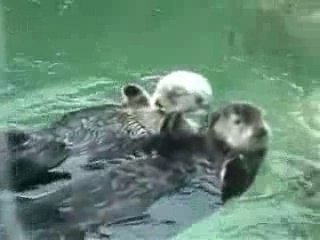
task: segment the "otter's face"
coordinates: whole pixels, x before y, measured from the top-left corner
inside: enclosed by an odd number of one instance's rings
[[[199,111],[199,113],[203,112],[207,113],[208,111],[210,101],[212,97],[212,91],[207,79],[199,74],[193,72],[183,71],[175,71],[165,76],[159,81],[157,85],[151,101],[153,105],[159,108],[168,113],[176,111],[187,112],[194,112]]]
[[[219,111],[212,114],[211,119],[210,118],[211,123],[209,124],[210,128],[217,137],[227,143],[229,147],[236,151],[240,152],[251,152],[266,149],[269,140],[270,134],[270,129],[268,125],[264,120],[262,111],[254,105],[247,103],[231,103],[224,107]]]
[[[186,89],[182,88],[178,86],[175,86],[169,89],[162,89],[156,92],[152,101],[155,106],[161,109],[168,113],[176,111],[187,112],[195,112],[199,111],[199,113],[203,112],[208,112],[209,106],[209,102],[210,96],[204,93],[191,92]]]
[[[153,105],[151,98],[147,91],[142,87],[136,84],[127,84],[122,89],[122,97],[124,104],[124,111],[134,117],[135,121],[140,123],[150,131],[155,132],[159,132],[161,127],[164,123],[163,122],[168,114],[177,111],[168,111],[170,112],[163,111],[163,108]],[[190,124],[184,117],[180,124],[180,128],[183,128],[191,132],[195,127]],[[191,96],[182,91],[173,91],[175,92],[179,92],[182,98],[183,96],[190,97],[190,101],[195,96]],[[180,105],[175,104],[179,108],[181,108]],[[188,98],[185,98],[185,101],[188,102]],[[167,99],[169,97],[164,97]],[[178,112],[183,112],[182,110]]]

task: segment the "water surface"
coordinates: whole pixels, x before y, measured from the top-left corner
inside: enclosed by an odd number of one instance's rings
[[[254,185],[242,198],[231,201],[221,211],[189,229],[175,239],[275,239],[318,239],[320,219],[319,205],[320,173],[320,101],[319,60],[320,47],[315,43],[320,37],[315,30],[311,11],[302,12],[311,20],[301,21],[306,18],[296,18],[286,9],[288,16],[283,20],[276,11],[256,11],[252,1],[226,2],[203,0],[199,1],[187,0],[145,0],[135,1],[113,0],[105,1],[91,0],[48,1],[6,0],[5,4],[5,25],[7,60],[5,79],[0,82],[0,126],[14,125],[32,127],[44,125],[68,111],[104,102],[119,97],[119,87],[126,82],[137,81],[147,85],[151,84],[149,80],[138,80],[145,76],[157,75],[176,69],[187,69],[197,71],[209,78],[214,90],[214,106],[230,100],[248,100],[260,105],[265,109],[273,131],[271,151]],[[295,9],[316,9],[307,5]]]

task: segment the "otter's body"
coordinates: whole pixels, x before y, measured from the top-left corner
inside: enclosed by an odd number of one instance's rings
[[[63,150],[64,158],[60,159],[60,152],[52,156],[51,152],[47,152],[46,155],[37,156],[33,159],[29,157],[25,158],[19,157],[20,176],[13,175],[13,182],[19,182],[19,187],[13,187],[14,190],[19,191],[27,190],[29,186],[43,184],[52,180],[43,180],[51,177],[45,175],[50,169],[55,168],[55,170],[67,171],[69,177],[81,171],[81,167],[91,162],[95,162],[99,159],[99,164],[102,163],[102,157],[107,155],[109,159],[112,159],[123,156],[127,153],[132,153],[139,147],[139,139],[151,134],[153,132],[158,132],[164,118],[164,114],[150,107],[148,102],[149,98],[139,86],[131,86],[138,91],[122,96],[127,100],[127,103],[121,104],[107,104],[83,109],[65,114],[63,117],[46,128],[30,131],[25,131],[19,130],[24,137],[32,139],[33,136],[48,142],[47,149],[55,148],[55,145],[59,144],[66,147],[67,151]],[[23,146],[25,152],[41,155],[43,153],[39,149],[44,143],[40,141],[39,147],[35,141],[29,141],[28,144]],[[67,176],[55,174],[53,180],[62,180]],[[41,163],[36,162],[40,158],[44,161]],[[15,142],[12,142],[12,147],[15,148]],[[144,99],[147,101],[140,101]]]
[[[237,145],[221,134],[221,124],[233,119],[233,113],[240,117],[246,117],[245,111],[236,112],[238,108],[235,104],[231,112],[225,112],[226,108],[220,109],[211,116],[208,130],[203,134],[197,134],[179,129],[179,125],[171,125],[174,131],[167,133],[147,137],[140,147],[140,157],[135,156],[134,161],[128,161],[125,156],[122,164],[116,164],[101,170],[91,171],[84,171],[55,191],[43,194],[43,196],[35,199],[20,199],[20,218],[24,221],[27,228],[30,223],[33,230],[56,231],[70,237],[69,239],[81,239],[79,232],[88,230],[89,226],[100,226],[105,223],[109,224],[108,229],[113,232],[116,239],[127,239],[129,233],[146,239],[150,231],[156,233],[160,231],[162,236],[169,237],[210,213],[210,201],[199,198],[207,204],[208,211],[202,211],[193,219],[176,218],[169,210],[164,218],[160,216],[164,206],[172,205],[182,197],[184,202],[192,202],[192,198],[203,196],[204,192],[196,190],[189,196],[177,192],[183,188],[191,184],[190,179],[196,180],[201,189],[208,191],[212,195],[207,197],[212,200],[212,212],[225,201],[246,191],[252,183],[262,162],[264,155],[256,154],[257,159],[252,157],[262,149],[267,150],[267,145],[255,144],[253,148],[241,148],[251,141],[263,141],[267,135],[256,134],[255,130]],[[226,129],[226,133],[233,129],[233,137],[252,127],[259,129],[264,128],[261,116],[257,115],[248,126],[237,132],[238,124]],[[130,225],[123,219],[141,216],[145,213],[149,214],[151,223],[147,224]],[[158,200],[169,193],[169,198]],[[168,226],[168,222],[174,223],[172,227]],[[27,221],[32,215],[33,222]],[[107,161],[115,161],[105,156]],[[245,105],[245,109],[251,107]],[[238,168],[244,170],[238,172]],[[156,239],[166,239],[160,237]]]
[[[113,158],[120,157],[127,153],[133,153],[139,147],[139,138],[158,132],[166,113],[154,106],[151,96],[141,86],[129,84],[122,88],[122,104],[108,104],[86,108],[79,110],[67,113],[48,127],[43,129],[34,130],[32,134],[47,137],[50,136],[62,143],[67,144],[69,150],[68,157],[68,161],[60,168],[67,169],[72,175],[74,171],[79,171],[79,167],[89,162],[89,168],[97,169],[101,163],[104,164],[101,160],[97,161],[95,160],[108,153],[109,158]],[[198,99],[202,97],[201,86],[194,95],[189,91],[184,92],[178,96],[191,95],[190,101],[184,103],[184,108],[191,104],[193,110],[197,104],[194,98]],[[21,163],[26,167],[30,161],[29,168],[29,172],[33,172],[32,176],[36,176],[39,171],[38,167],[34,165],[33,161],[26,159]],[[177,82],[174,87],[161,92],[164,94],[170,95],[176,91],[183,89]],[[55,163],[56,159],[48,155],[47,164],[47,169],[43,169],[39,172],[48,171]],[[29,182],[27,173],[25,179],[21,178],[21,187],[18,191],[24,191],[23,182]],[[186,118],[184,127],[191,129],[195,129]],[[160,79],[160,84],[162,87],[166,85]],[[31,150],[37,147],[30,145],[29,148]],[[45,174],[38,177],[41,178],[46,178]],[[204,103],[208,101],[202,100],[200,105]],[[76,162],[74,158],[82,158]],[[156,96],[162,95],[155,91]],[[37,182],[32,180],[33,184],[37,185]],[[170,106],[175,104],[170,102]],[[59,176],[55,179],[59,181]],[[39,180],[39,184],[44,183]],[[205,95],[204,99],[209,96]],[[177,100],[177,104],[181,102]],[[31,134],[26,132],[25,134]]]
[[[162,199],[151,207],[146,213],[145,218],[140,219],[130,222],[126,222],[107,226],[107,230],[111,233],[108,240],[145,239],[152,239],[165,240],[170,239],[180,232],[195,223],[214,213],[221,205],[230,199],[241,195],[247,191],[253,183],[255,178],[268,150],[268,140],[270,133],[268,125],[264,122],[261,110],[253,105],[245,103],[232,103],[221,107],[210,116],[209,128],[209,140],[214,160],[209,162],[204,159],[197,163],[198,175],[192,185],[175,194]],[[235,141],[240,138],[242,141]],[[204,132],[208,131],[204,128]]]
[[[201,135],[171,132],[171,133],[164,132],[145,139],[140,152],[140,157],[136,157],[135,161],[126,161],[122,164],[113,166],[103,170],[89,171],[77,176],[57,190],[37,198],[18,198],[18,210],[19,216],[25,228],[33,231],[32,235],[36,237],[36,231],[57,231],[64,235],[75,233],[78,238],[80,231],[84,231],[92,227],[106,223],[110,224],[116,221],[130,217],[139,216],[161,197],[176,192],[187,184],[197,172],[196,164],[199,158],[211,161],[211,155],[210,146],[205,144],[206,138]]]

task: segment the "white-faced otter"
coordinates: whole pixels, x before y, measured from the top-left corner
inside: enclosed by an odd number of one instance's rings
[[[42,230],[47,233],[51,231],[56,231],[69,237],[68,239],[84,239],[83,234],[89,228],[105,223],[111,224],[121,219],[140,215],[145,211],[156,201],[162,197],[175,192],[190,183],[190,179],[199,174],[203,174],[202,169],[203,163],[209,163],[214,171],[210,172],[215,176],[209,176],[219,191],[214,192],[222,195],[224,199],[234,195],[234,190],[238,195],[238,188],[233,188],[233,184],[237,184],[244,191],[250,186],[263,159],[261,154],[256,155],[260,158],[246,158],[246,154],[250,155],[258,151],[266,151],[267,144],[256,144],[254,150],[247,148],[248,144],[234,144],[231,148],[228,134],[223,135],[221,131],[224,127],[222,123],[238,116],[244,124],[238,124],[238,120],[228,126],[239,129],[232,132],[235,136],[245,130],[245,126],[253,130],[243,141],[251,142],[256,141],[265,141],[268,135],[262,116],[257,108],[248,104],[235,103],[223,108],[215,114],[212,115],[208,131],[204,133],[194,133],[181,128],[182,114],[173,112],[167,116],[159,134],[154,134],[146,139],[141,148],[141,154],[133,161],[127,161],[104,170],[96,171],[89,171],[73,179],[56,191],[47,193],[42,196],[33,198],[18,197],[18,208],[19,218],[26,229],[33,230],[33,238],[38,230]],[[240,173],[240,182],[233,182],[233,174],[237,174],[232,161],[240,161],[238,165],[243,166],[244,171]],[[221,175],[221,171],[225,171],[225,176]],[[243,155],[242,159],[238,158],[239,154]],[[225,190],[228,195],[223,195]],[[231,129],[225,129],[226,133]]]
[[[83,164],[90,162],[86,167],[97,169],[102,162],[97,163],[95,159],[100,159],[100,156],[108,154],[109,158],[121,157],[125,153],[132,153],[140,143],[135,140],[145,136],[159,131],[162,122],[164,118],[165,114],[176,109],[190,112],[194,111],[198,108],[203,109],[207,107],[211,90],[207,80],[197,74],[184,71],[178,71],[167,75],[161,79],[152,97],[140,85],[130,84],[123,87],[121,91],[122,95],[122,104],[109,104],[83,109],[65,114],[61,119],[55,122],[45,129],[40,129],[31,134],[41,136],[46,140],[48,136],[52,136],[59,142],[68,144],[68,155],[72,157],[80,154],[83,158],[81,163],[75,163],[69,159],[71,167],[61,166],[72,172],[72,168],[76,168]],[[42,162],[40,169],[36,160],[34,161],[29,158],[20,158],[19,163],[13,166],[19,166],[20,174],[16,176],[13,185],[15,190],[23,191],[34,183],[35,185],[65,178],[64,174],[60,175],[54,172],[48,172],[53,168],[58,166],[64,161],[59,161],[59,157],[56,158],[48,153],[46,162]],[[29,140],[28,145],[28,152],[36,152],[37,148],[33,146]],[[194,130],[194,126],[186,118],[184,126]],[[163,106],[160,108],[152,103],[158,100],[163,101]],[[33,174],[23,174],[23,168],[28,167],[27,173],[33,172]],[[25,136],[32,133],[23,132]],[[43,179],[37,182],[36,179]],[[194,86],[197,81],[197,87]],[[38,178],[36,173],[42,173],[38,175]],[[26,152],[27,146],[24,147]],[[168,102],[164,100],[168,98]],[[32,176],[29,180],[28,176]]]
[[[134,118],[145,130],[153,132],[158,132],[164,114],[174,111],[187,112],[194,112],[201,111],[207,113],[208,111],[209,103],[212,99],[212,91],[210,86],[208,80],[199,74],[187,71],[175,71],[161,78],[156,86],[154,93],[151,96],[142,86],[135,84],[129,84],[124,86],[121,90],[122,100],[122,104],[109,104],[93,107],[83,109],[65,114],[62,118],[50,126],[51,131],[61,138],[70,142],[74,145],[78,145],[78,141],[85,145],[87,139],[96,137],[91,135],[100,135],[96,132],[101,132],[102,128],[114,124],[114,120],[118,118],[114,113],[120,109],[122,114],[121,120],[126,120],[127,116],[130,120]],[[137,133],[129,131],[130,135],[132,137]],[[120,121],[124,126],[127,124]]]
[[[152,96],[139,85],[129,84],[121,89],[123,104],[107,104],[83,109],[65,114],[61,119],[53,123],[47,128],[34,131],[36,135],[45,136],[45,138],[51,135],[58,141],[66,143],[71,150],[71,154],[81,154],[89,149],[99,149],[100,143],[106,144],[110,144],[109,140],[113,141],[117,138],[124,136],[130,139],[135,139],[153,132],[159,132],[161,122],[164,118],[165,113],[175,110],[183,112],[188,111],[194,111],[206,107],[211,95],[211,89],[206,79],[198,74],[186,71],[177,71],[164,76],[159,82],[153,95]],[[55,164],[56,160],[48,157],[48,168]],[[153,103],[160,101],[165,110],[165,112]],[[29,144],[30,147],[29,152],[37,149]],[[23,132],[25,136],[32,133]]]
[[[13,189],[17,191],[23,191],[32,186],[47,183],[51,181],[67,178],[64,174],[59,175],[57,172],[49,172],[50,169],[57,167],[69,156],[68,164],[61,166],[61,170],[67,169],[71,172],[75,169],[88,162],[94,163],[89,166],[96,169],[103,162],[95,163],[96,159],[100,159],[107,154],[109,159],[122,156],[126,153],[133,153],[135,149],[140,143],[135,140],[159,131],[165,115],[160,109],[151,107],[151,96],[141,86],[133,84],[128,84],[122,88],[122,104],[108,104],[72,112],[67,114],[47,128],[28,132],[20,130],[8,134],[16,141],[11,141],[9,145],[15,150],[14,155],[19,157],[19,161],[13,159],[12,164],[13,168],[20,169],[18,174],[13,175]],[[39,150],[50,149],[54,149],[59,142],[61,146],[69,145],[64,150],[60,152],[65,154],[63,159],[59,158],[60,154],[54,155],[47,152],[46,156]],[[39,146],[32,146],[37,143],[28,139],[44,139]],[[21,153],[38,154],[37,158],[25,157]],[[80,155],[82,156],[81,162],[74,162],[70,159]],[[38,160],[46,157],[46,161],[43,160],[40,165]],[[40,148],[45,143],[53,145]],[[25,167],[28,171],[24,172]]]
[[[195,112],[199,110],[204,110],[207,114],[209,103],[212,97],[212,91],[207,79],[199,74],[187,71],[175,71],[161,78],[156,86],[154,93],[151,96],[142,86],[135,84],[129,84],[123,87],[121,91],[122,99],[122,104],[109,104],[87,108],[65,114],[62,118],[51,125],[49,129],[57,136],[66,141],[72,143],[72,148],[76,148],[77,145],[86,145],[90,139],[98,138],[103,132],[103,128],[116,124],[121,124],[127,127],[126,117],[130,123],[133,118],[136,123],[140,123],[139,131],[137,133],[134,127],[125,128],[125,130],[131,129],[135,131],[129,131],[130,137],[138,137],[142,127],[147,131],[158,132],[164,113],[168,113],[172,111],[191,112]],[[120,109],[121,121],[117,121]]]
[[[123,87],[121,91],[122,95],[122,102],[118,105],[105,105],[73,112],[68,114],[45,130],[55,136],[59,139],[63,139],[67,142],[71,142],[70,148],[72,157],[80,155],[85,159],[84,162],[94,162],[102,156],[108,156],[109,159],[123,156],[126,153],[133,153],[138,147],[140,143],[139,139],[154,133],[159,133],[163,121],[167,113],[158,108],[152,107],[150,95],[141,86],[134,84],[128,84]],[[192,128],[185,119],[183,127],[191,130]],[[94,168],[97,168],[97,163]],[[92,167],[94,165],[88,164]],[[80,166],[75,163],[74,165]]]
[[[57,140],[65,142],[71,150],[71,155],[82,155],[86,158],[90,159],[90,152],[94,155],[102,149],[106,149],[103,145],[110,145],[108,152],[113,158],[117,152],[122,154],[121,149],[119,148],[112,149],[115,140],[118,139],[124,143],[119,143],[115,146],[123,146],[122,149],[127,149],[130,144],[130,140],[136,139],[152,133],[159,132],[160,127],[166,113],[174,110],[178,110],[182,112],[191,112],[197,109],[203,109],[208,106],[209,98],[212,94],[210,86],[205,78],[198,74],[185,71],[177,71],[163,77],[159,82],[153,95],[152,96],[142,87],[136,84],[130,84],[126,85],[121,89],[122,101],[120,104],[107,104],[83,109],[65,114],[61,119],[55,122],[45,129],[40,129],[37,133],[41,135],[53,135]],[[185,127],[192,128],[194,127],[191,122],[186,120]],[[154,101],[163,103],[161,108],[155,105]]]
[[[207,119],[207,115],[210,109],[210,105],[213,99],[213,91],[207,78],[200,74],[195,72],[183,70],[177,70],[179,71],[174,71],[160,78],[151,97],[151,102],[152,106],[156,107],[167,113],[174,111],[179,111],[184,112],[189,125],[196,129],[203,127],[204,123]]]
[[[203,76],[197,73],[189,71],[174,71],[160,78],[158,83],[155,89],[151,100],[152,104],[164,109],[167,112],[177,111],[186,112],[192,112],[202,110],[208,111],[209,104],[213,97],[212,90],[208,80]]]

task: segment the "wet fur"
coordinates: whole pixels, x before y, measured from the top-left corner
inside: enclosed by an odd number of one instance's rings
[[[268,150],[266,149],[261,150],[243,155],[242,157],[237,157],[226,166],[226,173],[224,177],[223,183],[222,194],[222,200],[225,202],[230,199],[241,195],[247,191],[254,181],[257,175],[258,170],[264,159]]]
[[[239,196],[245,192],[253,183],[259,169],[265,158],[268,151],[268,147],[267,143],[262,145],[252,146],[252,148],[240,150],[239,149],[235,149],[231,146],[213,131],[209,131],[211,135],[209,139],[213,139],[220,142],[220,146],[219,148],[223,155],[222,159],[233,159],[224,165],[220,165],[224,168],[225,175],[222,181],[223,182],[222,191],[222,199],[224,202],[234,197]],[[219,110],[211,114],[208,127],[213,130],[218,121],[223,117],[229,116],[232,114],[238,114],[248,126],[252,126],[263,119],[262,115],[263,113],[261,109],[252,104],[244,102],[236,102],[227,104],[219,109]],[[262,122],[266,132],[267,136],[270,135],[268,127],[265,122]],[[260,142],[260,139],[255,140]],[[251,137],[253,138],[255,134]]]
[[[25,221],[25,225],[33,228],[54,228],[66,234],[70,232],[76,235],[82,231],[76,223],[84,218],[92,217],[87,226],[91,225],[96,226],[105,222],[109,223],[141,214],[159,198],[177,191],[188,184],[190,179],[203,174],[207,174],[202,181],[205,191],[207,186],[216,186],[217,191],[213,194],[222,194],[222,200],[225,201],[244,192],[252,183],[262,160],[253,161],[259,154],[245,154],[243,159],[238,158],[238,152],[233,152],[228,145],[212,133],[208,134],[201,133],[196,134],[180,129],[178,123],[181,115],[173,115],[175,121],[164,121],[165,128],[158,134],[152,135],[140,142],[138,154],[134,157],[134,161],[129,161],[124,158],[123,162],[98,171],[87,171],[77,177],[55,192],[46,194],[42,197],[34,199],[19,198],[19,204],[20,218]],[[224,166],[227,170],[224,179],[219,179],[219,173]],[[218,118],[213,115],[208,129],[213,127]],[[105,210],[108,217],[107,221],[98,214]],[[226,159],[231,159],[230,164],[224,165]],[[107,162],[112,159],[105,156],[103,161]],[[62,212],[58,211],[60,206],[67,210]],[[72,202],[62,201],[72,197]],[[112,187],[112,181],[116,182],[116,188]],[[75,208],[70,210],[70,203]],[[89,189],[100,189],[93,192]],[[34,215],[30,223],[30,215]],[[115,209],[120,206],[121,211]],[[121,203],[125,205],[116,205]]]
[[[131,236],[138,236],[144,239],[152,239],[156,236],[159,239],[171,239],[176,234],[184,230],[205,217],[212,214],[224,203],[232,198],[240,196],[250,188],[264,159],[268,149],[266,144],[263,148],[255,149],[252,151],[242,151],[241,153],[232,148],[219,136],[215,135],[215,131],[211,131],[206,142],[209,146],[210,155],[213,161],[208,161],[208,159],[199,160],[195,166],[200,177],[197,179],[196,184],[192,183],[192,188],[187,188],[187,193],[176,194],[169,197],[154,206],[145,213],[146,217],[138,222],[134,221],[125,223],[120,224],[108,225],[108,231],[113,233],[108,239],[126,240]],[[233,107],[249,121],[252,118],[246,114],[250,114],[251,110],[246,108],[251,106],[236,103],[232,103],[221,107],[210,116],[208,127],[203,129],[203,133],[213,128],[223,113],[233,113]],[[189,209],[196,204],[199,208],[196,213]],[[163,149],[170,149],[171,143],[167,145],[164,142]],[[209,195],[194,188],[198,187],[211,195]],[[222,171],[225,171],[225,176],[221,176]],[[241,109],[245,110],[242,114]]]
[[[20,217],[29,228],[45,228],[55,226],[60,230],[70,235],[70,239],[77,239],[77,234],[82,231],[74,221],[78,219],[86,218],[91,215],[94,220],[92,224],[98,224],[102,221],[99,215],[104,209],[92,207],[92,203],[98,204],[109,199],[124,200],[125,204],[121,210],[127,214],[123,215],[110,207],[110,219],[115,220],[124,217],[139,214],[164,194],[174,193],[187,184],[188,178],[196,174],[199,170],[207,173],[203,182],[204,189],[209,186],[208,192],[212,191],[211,186],[217,186],[218,190],[222,191],[222,200],[225,201],[246,191],[253,181],[261,162],[260,160],[253,164],[251,160],[256,159],[254,154],[243,155],[248,158],[241,159],[235,154],[231,162],[227,166],[222,165],[231,152],[229,146],[219,139],[208,145],[208,141],[200,134],[194,134],[178,131],[173,134],[163,133],[148,137],[149,133],[140,141],[128,139],[127,130],[120,127],[124,134],[120,137],[116,135],[104,136],[101,146],[94,140],[90,147],[89,159],[95,159],[103,165],[97,168],[103,170],[83,172],[84,176],[78,175],[64,187],[58,189],[56,193],[48,193],[45,197],[34,200],[19,198],[19,205]],[[58,128],[62,134],[69,123],[72,130],[74,119],[76,124],[80,123],[80,130],[82,129],[81,120],[87,116],[90,123],[90,118],[98,119],[102,116],[104,121],[101,128],[95,129],[97,131],[112,129],[114,134],[118,132],[110,123],[110,116],[99,110],[104,108],[97,107],[90,112],[80,110],[65,117],[49,128],[52,133],[59,133]],[[114,179],[118,179],[123,191],[138,190],[134,195],[139,199],[145,199],[138,204],[134,202],[135,198],[120,192],[114,193],[109,183]],[[63,212],[57,211],[62,199],[67,199],[72,196],[74,197],[73,205],[77,208],[69,212]],[[114,161],[111,157],[123,159],[123,164],[111,166],[108,171],[104,169],[105,162]],[[93,189],[101,186],[101,182],[106,183],[96,195],[89,194],[92,199],[87,198],[85,189]],[[153,175],[149,176],[155,186],[148,189],[146,173],[159,173],[158,179]],[[226,174],[223,180],[217,178],[222,167],[226,167]],[[122,157],[129,152],[138,154],[133,157],[134,161],[130,161],[130,157]],[[164,182],[158,182],[163,173],[167,174]],[[107,148],[108,144],[116,144],[112,151]],[[154,157],[151,152],[156,149],[160,154]],[[139,152],[135,149],[145,149],[139,158]],[[205,158],[205,162],[198,162],[194,159]],[[127,148],[133,141],[136,145],[132,148]],[[208,150],[210,158],[206,158],[204,152]],[[63,208],[70,209],[68,203],[64,203]],[[117,120],[114,126],[122,126]],[[212,116],[211,127],[215,124]],[[105,111],[110,114],[108,106]],[[196,158],[190,158],[195,153]],[[57,134],[57,138],[64,136]],[[128,114],[128,112],[124,111],[121,113]],[[29,216],[33,216],[31,222]],[[104,194],[108,192],[108,197]],[[75,168],[79,167],[80,162]],[[98,115],[93,114],[95,111]]]
[[[76,168],[80,166],[89,169],[101,169],[105,164],[99,157],[108,154],[109,158],[115,158],[120,157],[127,153],[134,153],[135,149],[139,149],[140,139],[153,133],[160,131],[159,127],[164,119],[164,113],[151,107],[150,98],[149,94],[142,88],[138,85],[128,84],[121,89],[123,102],[120,104],[108,104],[91,107],[67,113],[47,128],[36,130],[30,133],[21,131],[21,135],[37,135],[44,136],[45,139],[50,136],[57,142],[68,145],[69,152],[68,153],[69,157],[81,156],[87,160],[77,163]],[[49,183],[49,182],[65,178],[69,178],[73,171],[71,168],[68,174],[57,174],[49,170],[54,167],[57,167],[64,162],[62,161],[55,165],[56,158],[48,153],[46,164],[42,163],[40,164],[29,158],[21,158],[12,168],[19,172],[13,180],[13,189],[17,191],[23,191],[33,186]],[[36,150],[36,147],[29,144],[29,151]],[[188,127],[187,121],[184,127]],[[12,143],[13,146],[18,143]]]
[[[133,161],[128,161],[122,164],[110,168],[106,170],[88,172],[82,177],[71,180],[71,182],[55,192],[49,193],[42,197],[33,199],[24,198],[22,197],[18,198],[20,218],[26,227],[30,227],[34,230],[39,229],[55,229],[65,234],[76,229],[80,231],[79,221],[87,222],[89,220],[87,227],[90,225],[98,225],[104,222],[111,223],[123,218],[139,215],[158,199],[164,196],[177,191],[188,183],[190,179],[196,172],[196,158],[200,157],[204,157],[208,158],[210,152],[205,143],[206,140],[203,135],[190,134],[181,131],[173,132],[162,130],[162,132],[146,139],[142,146],[143,151],[140,152],[140,156]],[[120,207],[117,211],[117,206]],[[62,208],[67,210],[62,211]]]
[[[127,85],[122,90],[125,100],[123,104],[107,104],[88,108],[67,113],[47,128],[30,131],[16,130],[8,130],[7,134],[13,160],[10,163],[12,171],[12,189],[16,191],[22,191],[58,180],[62,179],[70,178],[73,170],[68,168],[68,173],[62,171],[63,173],[50,170],[60,166],[69,157],[81,156],[86,159],[86,162],[95,162],[98,157],[107,154],[112,158],[123,156],[127,152],[132,152],[134,147],[137,143],[134,140],[150,134],[150,130],[160,131],[155,127],[160,125],[160,120],[164,117],[161,113],[151,110],[148,104],[149,97],[139,86],[133,85]],[[39,149],[36,141],[27,141],[36,137],[46,142],[48,151],[46,155],[46,161],[38,162],[36,155],[43,153],[43,148]],[[65,147],[59,150],[64,151],[66,156],[62,159],[58,158],[61,153],[56,153],[57,156],[50,154],[49,150],[60,144]],[[150,124],[146,127],[138,122],[140,117],[148,117]],[[78,168],[84,164],[80,162],[74,167]],[[31,152],[28,156],[22,155],[26,152]],[[150,121],[155,118],[155,122]]]
[[[67,113],[60,119],[52,124],[47,128],[34,131],[36,134],[55,137],[55,141],[68,144],[70,151],[69,156],[81,155],[85,152],[93,152],[86,156],[88,162],[92,162],[96,165],[91,165],[91,168],[99,168],[95,158],[106,153],[101,144],[105,144],[110,146],[117,142],[114,146],[119,146],[107,151],[115,158],[117,153],[130,152],[132,147],[128,147],[128,140],[138,139],[153,132],[158,132],[161,122],[164,117],[164,113],[159,110],[153,108],[151,104],[151,97],[148,92],[138,85],[132,84],[128,84],[121,89],[123,103],[119,104],[108,104],[91,107]],[[48,172],[51,168],[59,166],[63,161],[58,164],[54,164],[57,160],[55,157],[48,154],[47,165],[42,163],[40,165],[36,161],[29,158],[21,158],[16,165],[12,164],[14,169],[19,170],[13,185],[13,189],[17,191],[22,191],[33,185],[43,184],[52,180],[60,178],[59,174]],[[28,180],[28,173],[32,173],[32,176],[39,176],[38,179],[44,180],[37,182],[36,178],[32,177]],[[30,150],[36,150],[36,147],[29,145]],[[30,161],[26,174],[23,173],[28,165]],[[190,127],[186,121],[185,126]],[[25,135],[30,134],[25,131]],[[62,173],[61,178],[65,177]],[[47,182],[43,179],[49,179]]]
[[[49,138],[37,136],[18,130],[13,129],[2,133],[7,141],[8,152],[9,154],[6,164],[6,168],[9,172],[8,176],[10,176],[10,186],[7,186],[13,190],[18,191],[32,188],[37,184],[45,184],[62,179],[70,179],[71,175],[67,172],[51,171],[49,170],[56,167],[64,162],[68,155],[68,150],[65,144],[59,141]],[[47,161],[47,159],[51,159],[51,161]]]

